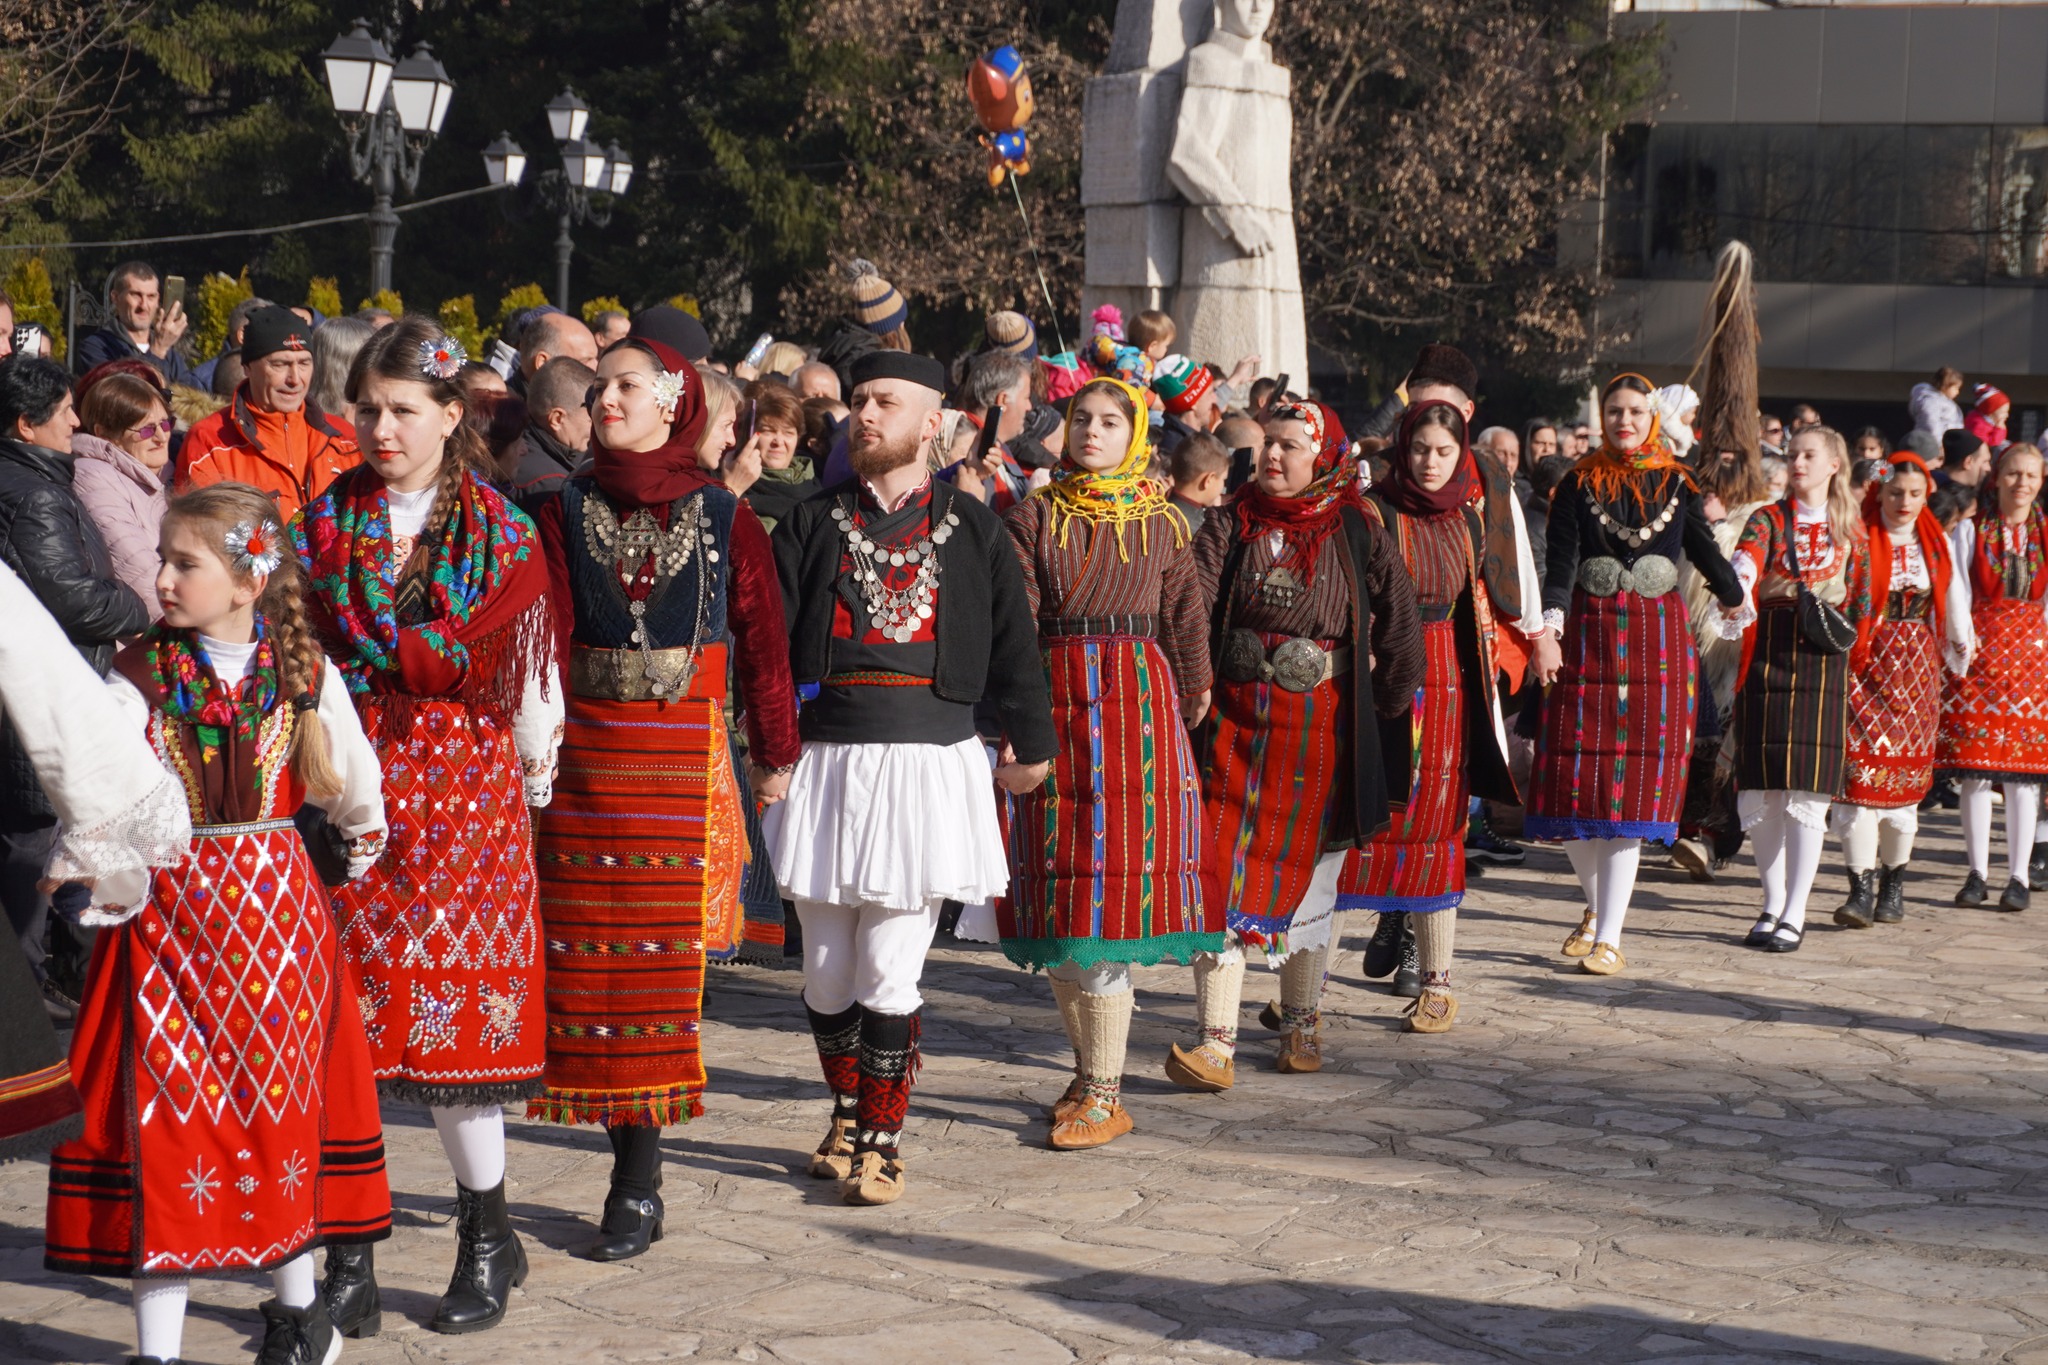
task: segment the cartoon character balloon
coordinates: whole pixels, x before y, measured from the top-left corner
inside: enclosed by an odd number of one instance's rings
[[[998,188],[1008,174],[1022,175],[1030,171],[1028,138],[1022,130],[1036,111],[1030,77],[1016,48],[1006,45],[977,60],[968,71],[966,79],[968,93],[981,126],[990,135],[979,139],[989,154],[988,184]]]

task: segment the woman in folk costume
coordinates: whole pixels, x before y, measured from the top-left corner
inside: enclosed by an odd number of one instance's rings
[[[697,1042],[708,922],[737,928],[738,884],[748,845],[725,729],[728,654],[734,655],[755,763],[753,790],[767,803],[781,799],[800,748],[781,599],[769,540],[756,515],[694,458],[706,419],[705,388],[694,365],[659,341],[629,338],[607,351],[591,394],[594,470],[568,479],[540,522],[568,656],[567,722],[552,802],[536,819],[541,912],[547,930],[548,1088],[529,1116],[606,1127],[616,1157],[593,1260],[618,1260],[641,1253],[664,1229],[659,1187],[660,1130],[699,1114],[706,1077]]]
[[[1413,772],[1404,807],[1393,814],[1392,823],[1350,854],[1339,884],[1338,908],[1410,915],[1422,973],[1422,993],[1407,1010],[1407,1028],[1417,1032],[1447,1032],[1459,1009],[1449,985],[1456,917],[1466,887],[1464,843],[1471,795],[1509,805],[1521,803],[1508,768],[1505,733],[1495,689],[1498,632],[1521,624],[1498,622],[1484,567],[1485,529],[1475,502],[1482,486],[1460,411],[1445,403],[1427,403],[1406,411],[1389,455],[1389,477],[1368,494],[1414,581],[1426,666],[1408,717],[1382,726],[1404,726]],[[1383,748],[1397,752],[1404,743],[1390,738]]]
[[[290,535],[309,574],[313,624],[341,671],[383,765],[391,847],[367,875],[335,896],[343,946],[352,962],[381,1094],[427,1104],[457,1180],[458,1261],[430,1328],[441,1332],[473,1332],[496,1325],[527,1264],[505,1208],[503,1103],[539,1095],[545,1052],[542,965],[528,806],[546,805],[561,726],[544,558],[535,525],[485,480],[490,457],[454,382],[464,360],[460,346],[429,319],[408,317],[378,333],[357,356],[346,388],[363,460],[293,518]],[[373,1332],[380,1301],[368,1248],[330,1251],[325,1295],[338,1327]]]
[[[59,815],[58,841],[48,866],[49,878],[111,887],[113,879],[182,863],[189,852],[191,826],[182,786],[157,762],[145,736],[126,727],[106,687],[27,585],[4,564],[0,567],[0,691],[0,715],[13,729],[38,782]],[[10,942],[0,944],[0,1162],[43,1154],[80,1131],[82,1102],[27,958]]]
[[[1692,474],[1675,460],[1662,439],[1648,380],[1627,373],[1609,382],[1602,394],[1603,443],[1563,478],[1554,494],[1547,533],[1546,622],[1561,632],[1563,663],[1555,669],[1539,658],[1534,665],[1546,691],[1524,829],[1533,838],[1564,842],[1589,908],[1562,948],[1592,974],[1612,975],[1626,967],[1619,945],[1644,839],[1671,839],[1683,802],[1695,721],[1696,657],[1685,603],[1676,590],[1680,551],[1703,573],[1716,598],[1730,610],[1742,602],[1741,588],[1706,523]]]
[[[1852,651],[1846,775],[1831,821],[1844,849],[1850,884],[1849,898],[1834,914],[1835,923],[1852,928],[1899,922],[1904,916],[1903,883],[1917,828],[1918,805],[1932,785],[1944,665],[1957,677],[1966,676],[1974,647],[1967,588],[1955,565],[1949,539],[1926,504],[1934,483],[1930,469],[1916,453],[1898,452],[1866,490],[1862,508],[1868,547],[1867,567],[1852,611],[1858,635]]]
[[[161,526],[160,622],[118,655],[109,695],[125,731],[148,737],[153,768],[173,774],[191,817],[188,856],[148,881],[132,875],[96,885],[85,922],[115,926],[100,935],[71,1057],[85,1096],[85,1132],[52,1153],[45,1258],[51,1269],[133,1277],[140,1358],[171,1363],[179,1356],[190,1275],[270,1270],[277,1298],[264,1302],[263,1365],[320,1365],[340,1350],[334,1326],[316,1291],[313,1247],[368,1244],[389,1235],[391,1208],[372,1067],[352,979],[323,886],[292,818],[306,801],[320,808],[348,847],[349,872],[359,876],[385,847],[380,769],[341,680],[307,626],[300,573],[270,497],[249,486],[222,482],[173,501]]]
[[[1200,786],[1182,716],[1183,700],[1209,691],[1208,627],[1184,520],[1146,473],[1152,453],[1145,393],[1117,379],[1097,379],[1084,386],[1072,403],[1061,466],[1050,486],[1006,514],[1038,628],[1061,746],[1048,783],[1015,800],[1009,826],[1010,892],[997,906],[1004,954],[1021,967],[1045,967],[1076,1055],[1076,1078],[1053,1109],[1050,1145],[1059,1150],[1101,1146],[1133,1126],[1118,1098],[1133,1003],[1130,967],[1223,949],[1222,904],[1205,905],[1201,889]]]
[[[1195,968],[1200,1037],[1194,1048],[1173,1047],[1165,1067],[1170,1080],[1189,1089],[1220,1091],[1232,1085],[1246,941],[1282,960],[1281,1011],[1287,1027],[1277,1065],[1285,1073],[1320,1070],[1319,1003],[1335,928],[1334,889],[1346,855],[1388,822],[1389,793],[1404,791],[1411,775],[1404,731],[1395,752],[1383,753],[1380,720],[1404,715],[1424,672],[1423,642],[1413,589],[1394,538],[1374,523],[1359,492],[1358,469],[1334,412],[1319,403],[1286,398],[1271,407],[1254,480],[1230,507],[1208,517],[1193,544],[1197,571],[1210,612],[1215,717],[1202,742],[1203,895],[1209,908],[1221,907],[1234,939],[1223,953],[1200,953]],[[1190,719],[1201,719],[1211,698],[1191,698]]]
[[[2043,465],[2042,453],[2033,445],[2015,444],[2002,451],[1994,471],[1995,507],[1959,522],[1951,534],[1955,563],[1967,593],[1977,651],[1965,677],[1945,680],[1936,761],[1937,772],[1960,780],[1964,838],[1970,871],[1954,902],[1965,907],[1987,903],[1993,783],[2004,786],[2010,879],[1995,908],[2006,911],[2023,911],[2029,904],[2028,862],[2034,840],[2041,788],[2048,766],[2048,620],[2044,620],[2048,590],[2048,521],[2039,504]]]
[[[1733,721],[1738,815],[1752,837],[1765,898],[1760,916],[1743,942],[1773,954],[1794,952],[1803,941],[1807,903],[1824,845],[1830,804],[1842,788],[1846,759],[1850,662],[1846,619],[1839,614],[1860,593],[1867,540],[1849,481],[1849,458],[1845,439],[1828,427],[1800,431],[1789,440],[1786,500],[1753,512],[1737,545],[1735,568],[1745,599],[1719,626],[1724,637],[1742,636],[1744,661]],[[1816,602],[1834,609],[1834,637],[1825,636]]]

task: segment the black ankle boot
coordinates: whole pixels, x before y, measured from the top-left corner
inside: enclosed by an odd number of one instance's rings
[[[457,1214],[458,1260],[448,1288],[429,1327],[439,1333],[458,1334],[487,1330],[503,1319],[508,1307],[510,1289],[523,1283],[529,1270],[521,1242],[510,1226],[503,1181],[489,1191],[474,1191],[458,1184]]]
[[[375,1276],[373,1243],[350,1245],[331,1245],[327,1250],[325,1279],[321,1287],[321,1296],[336,1332],[345,1338],[375,1337],[381,1331],[381,1295]]]
[[[1396,996],[1412,999],[1420,998],[1422,991],[1422,980],[1417,943],[1413,934],[1404,930],[1401,939],[1399,966],[1394,973],[1391,990]]]
[[[1903,888],[1906,865],[1902,864],[1895,867],[1882,867],[1880,882],[1873,918],[1876,923],[1888,924],[1901,922],[1904,917]]]
[[[305,1308],[287,1308],[276,1299],[266,1300],[259,1307],[265,1321],[265,1334],[257,1365],[325,1365],[339,1350],[339,1341],[324,1304],[316,1297],[313,1304]]]
[[[1378,916],[1378,923],[1363,956],[1363,968],[1365,976],[1370,979],[1383,979],[1397,970],[1401,960],[1401,944],[1406,924],[1406,915],[1399,913],[1384,913]]]
[[[662,1239],[664,1228],[664,1204],[658,1196],[642,1198],[613,1191],[606,1200],[598,1238],[585,1254],[589,1259],[602,1262],[630,1259],[647,1251],[652,1243]]]
[[[1973,869],[1968,872],[1963,885],[1956,894],[1954,901],[1956,905],[1966,907],[1976,907],[1984,905],[1989,899],[1988,889],[1984,876]]]
[[[1876,905],[1876,886],[1878,875],[1874,869],[1860,872],[1851,869],[1848,873],[1850,891],[1848,898],[1833,914],[1834,923],[1845,927],[1858,929],[1870,927],[1874,921]]]

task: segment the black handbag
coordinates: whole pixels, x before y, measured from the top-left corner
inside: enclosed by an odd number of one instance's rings
[[[1820,599],[1797,576],[1799,572],[1796,544],[1796,511],[1790,498],[1783,501],[1787,564],[1795,576],[1796,588],[1795,614],[1799,629],[1809,644],[1821,653],[1835,656],[1847,653],[1854,644],[1857,636],[1856,629],[1839,609]]]

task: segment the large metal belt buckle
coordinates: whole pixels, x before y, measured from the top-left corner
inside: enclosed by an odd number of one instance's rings
[[[1273,649],[1270,658],[1271,679],[1275,685],[1292,692],[1303,693],[1311,691],[1329,676],[1330,657],[1327,651],[1310,639],[1295,637],[1285,641]]]
[[[694,649],[683,648],[644,652],[642,674],[649,693],[655,699],[672,702],[681,698],[690,691],[698,667]]]
[[[1589,594],[1600,597],[1610,597],[1620,591],[1627,571],[1619,559],[1611,556],[1597,556],[1582,561],[1579,572],[1579,583]]]
[[[1656,554],[1646,554],[1637,559],[1629,571],[1635,592],[1646,597],[1659,597],[1673,590],[1677,582],[1676,565],[1667,557]]]
[[[1259,681],[1266,664],[1266,650],[1257,633],[1243,629],[1233,629],[1226,634],[1220,661],[1220,671],[1227,680],[1242,683]]]

